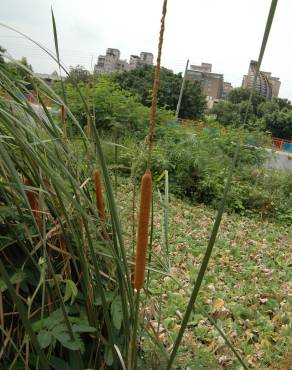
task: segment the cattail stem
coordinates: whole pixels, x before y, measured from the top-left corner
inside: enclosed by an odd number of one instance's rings
[[[154,223],[154,203],[153,198],[152,196],[151,205],[151,216],[150,233],[149,250],[148,262],[148,266],[151,264],[152,254],[153,239]],[[149,286],[150,276],[150,270],[148,270],[147,277],[147,290]]]
[[[139,312],[140,294],[140,290],[137,290],[135,300],[135,314],[133,328],[132,347],[132,361],[133,367],[132,365],[133,370],[135,370],[137,367],[137,343],[136,345],[137,332],[139,317]]]
[[[0,292],[0,324],[4,331],[4,312],[3,297],[1,289]],[[4,342],[4,335],[5,335],[3,331],[2,333],[2,339]]]
[[[151,157],[155,124],[155,119],[157,108],[158,86],[159,88],[160,70],[161,56],[163,41],[165,19],[167,8],[167,0],[164,0],[163,5],[158,47],[157,63],[156,64],[153,91],[152,103],[150,115],[150,124],[148,134],[148,149],[147,168],[142,178],[140,207],[136,249],[135,270],[133,287],[136,291],[136,307],[133,329],[133,339],[132,337],[133,355],[132,357],[134,369],[136,369],[137,352],[136,349],[136,341],[138,322],[139,303],[140,291],[144,286],[146,258],[148,239],[148,231],[152,198],[152,178],[150,169],[151,167]],[[130,365],[131,367],[132,362],[131,360]]]
[[[155,119],[157,108],[157,104],[158,92],[160,76],[160,69],[162,49],[164,32],[165,28],[165,20],[167,9],[167,0],[164,0],[163,5],[161,22],[161,26],[160,30],[158,48],[157,61],[156,63],[154,80],[152,102],[150,116],[150,124],[148,134],[148,151],[147,168],[151,168],[151,155],[153,143],[154,130],[155,126]]]
[[[96,205],[98,210],[99,216],[104,223],[106,220],[104,203],[102,191],[102,187],[101,178],[99,170],[96,170],[95,173],[95,183],[96,201]]]
[[[139,216],[138,231],[136,249],[135,269],[134,282],[134,288],[138,290],[142,289],[144,285],[145,270],[147,249],[148,239],[148,231],[150,215],[152,195],[152,178],[150,170],[146,170],[146,171],[142,178],[141,194],[140,209]]]

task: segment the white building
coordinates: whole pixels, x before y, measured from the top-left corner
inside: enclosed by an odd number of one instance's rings
[[[118,49],[108,48],[106,51],[106,55],[99,55],[97,63],[94,67],[94,73],[110,73],[116,71],[124,71],[130,69],[139,67],[145,65],[153,65],[153,54],[146,52],[141,52],[139,56],[135,55],[131,55],[130,58],[129,63],[125,60],[120,60],[120,52]]]

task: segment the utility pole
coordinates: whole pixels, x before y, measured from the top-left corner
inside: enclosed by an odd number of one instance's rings
[[[181,103],[182,98],[185,84],[186,77],[189,61],[189,59],[188,58],[186,65],[184,74],[182,83],[180,91],[180,93],[178,101],[175,115],[176,117],[176,119],[178,119]]]

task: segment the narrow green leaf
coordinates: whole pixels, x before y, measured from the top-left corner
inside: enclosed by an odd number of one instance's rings
[[[122,304],[121,300],[119,296],[117,296],[114,300],[111,305],[111,313],[114,325],[117,330],[120,330],[123,318]]]
[[[73,332],[76,333],[92,333],[96,332],[96,328],[95,328],[91,326],[85,325],[81,325],[82,324],[78,325],[73,325],[72,328]]]
[[[65,293],[64,298],[64,302],[68,301],[70,298],[71,300],[70,304],[71,302],[72,305],[77,295],[78,291],[78,290],[75,284],[72,280],[66,280]]]

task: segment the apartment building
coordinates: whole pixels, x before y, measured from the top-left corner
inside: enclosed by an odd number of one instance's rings
[[[229,93],[233,88],[232,84],[229,82],[224,81],[223,84],[223,86],[222,99],[226,99]]]
[[[131,55],[130,57],[129,64],[129,69],[136,68],[146,65],[153,65],[153,54],[148,52],[142,52],[141,51],[140,56],[135,55]]]
[[[200,82],[202,87],[203,91],[207,98],[207,100],[214,100],[221,99],[223,93],[224,81],[223,74],[216,73],[212,72],[212,64],[208,63],[201,63],[201,65],[190,65],[190,69],[188,69],[186,75],[186,79],[190,81],[196,81]]]
[[[273,97],[278,97],[281,83],[280,78],[272,76],[271,72],[260,71],[257,79],[255,88],[258,93],[265,98],[270,99]],[[257,61],[251,60],[249,65],[248,74],[243,76],[242,87],[250,89],[253,87],[254,80],[256,72],[257,66]]]
[[[144,65],[153,65],[153,54],[148,52],[141,52],[139,56],[135,55],[131,55],[130,58],[129,63],[125,60],[120,59],[120,52],[118,49],[108,48],[105,55],[99,55],[97,62],[94,67],[94,73],[109,73],[117,71],[123,71],[131,69],[140,67]]]
[[[117,49],[112,48],[108,48],[105,55],[99,55],[97,63],[94,67],[94,72],[99,73],[110,73],[114,71],[120,71],[127,70],[128,68],[128,64],[126,60],[121,60],[120,57],[120,51]]]

